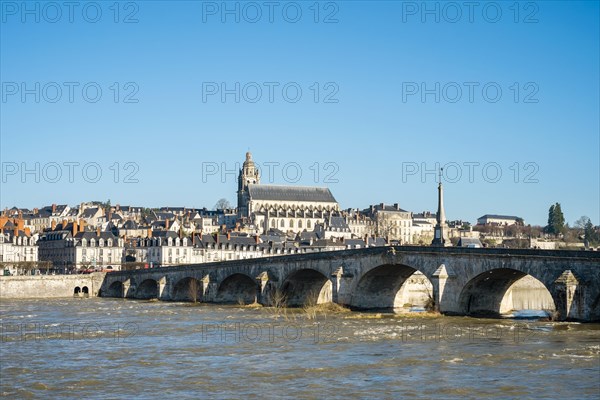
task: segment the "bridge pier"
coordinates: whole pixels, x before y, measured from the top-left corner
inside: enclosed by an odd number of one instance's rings
[[[557,319],[562,321],[567,320],[587,320],[589,317],[589,312],[585,308],[585,300],[584,287],[571,270],[565,270],[555,282],[555,286],[557,297],[556,303]]]
[[[446,289],[446,286],[448,279],[452,279],[456,276],[453,271],[450,267],[446,267],[445,264],[440,264],[437,270],[433,273],[431,282],[433,287],[433,291],[434,311],[438,312],[453,311],[448,305],[449,296]]]
[[[256,279],[258,283],[256,301],[260,304],[264,306],[270,306],[272,302],[271,289],[270,279],[268,273],[265,271],[257,275]]]
[[[200,282],[202,286],[201,291],[202,296],[202,300],[203,302],[207,302],[209,301],[210,291],[209,289],[210,285],[210,275],[206,274],[201,280]]]
[[[157,282],[157,298],[161,300],[170,300],[171,296],[170,297],[172,283],[164,277],[161,277]]]
[[[121,297],[123,298],[127,298],[130,290],[131,284],[131,279],[126,279],[122,284],[122,292]]]
[[[332,302],[337,304],[344,305],[350,304],[351,298],[351,286],[354,275],[346,271],[345,272],[343,267],[339,267],[331,276],[332,292]]]

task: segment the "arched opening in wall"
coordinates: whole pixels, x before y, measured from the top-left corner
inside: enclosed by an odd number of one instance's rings
[[[74,288],[74,292],[73,293],[75,297],[77,297],[81,296],[81,288],[78,286]]]
[[[89,290],[87,286],[83,286],[85,287],[82,287],[82,295],[85,297],[89,297]]]
[[[174,287],[172,296],[172,300],[177,301],[201,302],[203,298],[203,287],[202,282],[196,279],[191,277],[187,277],[180,280],[176,283]]]
[[[255,303],[257,300],[258,282],[247,275],[236,273],[223,280],[219,286],[217,293],[216,300],[218,303],[246,305]]]
[[[111,284],[107,290],[107,291],[102,293],[102,297],[115,297],[120,298],[124,297],[124,287],[122,282],[118,281],[116,281]]]
[[[462,314],[479,317],[494,317],[535,318],[551,316],[557,308],[551,294],[542,282],[532,276],[520,271],[508,268],[501,268],[485,272],[477,276],[467,283],[461,292],[459,299],[459,304]]]
[[[138,299],[151,299],[158,298],[158,284],[156,280],[152,279],[146,279],[137,287],[135,297]]]
[[[309,306],[319,304],[332,302],[332,283],[327,277],[320,272],[312,269],[303,269],[291,273],[282,283],[280,296],[282,305],[293,307]]]
[[[350,306],[355,309],[376,310],[381,310],[399,312],[432,310],[434,307],[433,286],[428,278],[421,272],[409,266],[398,264],[388,264],[379,266],[367,272],[359,281],[353,293]]]

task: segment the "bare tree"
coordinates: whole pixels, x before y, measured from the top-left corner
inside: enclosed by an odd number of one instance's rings
[[[230,203],[227,199],[223,198],[220,198],[214,206],[215,211],[216,210],[221,209],[229,209],[231,208],[231,204]]]

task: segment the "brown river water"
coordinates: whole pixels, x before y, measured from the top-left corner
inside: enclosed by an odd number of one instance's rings
[[[523,398],[600,399],[600,324],[563,323],[542,321],[432,316],[421,314],[401,315],[351,312],[313,314],[300,309],[290,310],[166,302],[92,298],[88,299],[33,300],[3,300],[0,304],[0,396],[8,398],[80,399],[85,398],[115,399],[128,398],[217,398],[222,399],[257,398],[385,398],[389,399],[422,398],[448,399]]]

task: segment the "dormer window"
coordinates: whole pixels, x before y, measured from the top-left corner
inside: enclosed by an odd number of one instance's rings
[[[92,238],[90,241],[90,247],[95,247],[95,239]]]
[[[87,247],[87,241],[86,239],[82,239],[81,243],[82,247]]]

